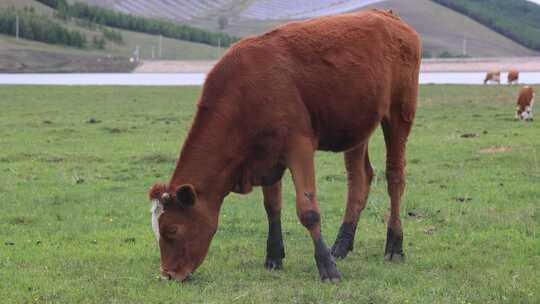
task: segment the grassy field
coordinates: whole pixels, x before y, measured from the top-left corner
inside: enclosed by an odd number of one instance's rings
[[[147,189],[156,180],[167,181],[192,118],[200,88],[56,87],[0,87],[0,200],[3,209],[0,215],[0,302],[8,303],[540,303],[540,243],[538,239],[540,224],[540,161],[539,122],[524,123],[512,120],[517,87],[423,86],[415,127],[408,146],[408,184],[402,210],[407,261],[401,265],[382,262],[386,232],[384,218],[389,206],[384,179],[384,146],[380,131],[371,139],[370,154],[377,173],[367,207],[360,221],[354,252],[337,264],[345,280],[339,285],[320,284],[315,265],[311,240],[297,219],[294,210],[294,193],[289,175],[285,176],[283,223],[286,254],[283,271],[268,272],[263,268],[267,225],[259,189],[247,196],[229,195],[223,206],[219,229],[206,260],[190,282],[184,285],[158,281],[159,251],[151,230]],[[345,197],[344,167],[341,154],[318,153],[317,158],[318,193],[323,216],[323,232],[329,244],[333,243],[343,213]]]

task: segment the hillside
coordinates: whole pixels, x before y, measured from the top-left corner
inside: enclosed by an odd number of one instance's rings
[[[0,72],[112,72],[131,71],[136,65],[128,61],[138,45],[142,60],[151,59],[153,50],[154,58],[158,58],[159,48],[159,36],[145,34],[131,31],[114,29],[122,35],[123,40],[120,44],[108,40],[103,50],[90,47],[83,49],[53,45],[24,39],[16,40],[13,36],[0,35]],[[161,59],[174,60],[185,60],[216,59],[220,57],[225,50],[207,45],[166,38],[162,38],[161,43],[162,48]],[[40,16],[45,16],[71,30],[75,30],[84,34],[90,42],[95,37],[103,36],[100,27],[92,28],[75,21],[66,22],[53,18],[54,10],[33,0],[0,0],[0,9],[14,8],[22,10],[30,7]]]
[[[392,9],[411,25],[421,34],[424,44],[424,56],[429,57],[450,57],[463,54],[464,49],[467,56],[479,57],[500,56],[536,56],[538,53],[519,44],[462,14],[435,2],[440,0],[294,0],[157,0],[153,1],[135,0],[68,0],[71,4],[82,2],[91,5],[97,5],[123,13],[153,18],[158,18],[235,36],[246,36],[261,33],[281,24],[294,20],[371,8]],[[136,65],[128,61],[138,46],[142,60],[156,59],[175,60],[195,60],[218,59],[226,49],[203,44],[183,41],[175,39],[161,38],[162,52],[159,58],[159,36],[98,25],[89,26],[88,21],[71,18],[64,20],[56,19],[54,10],[34,0],[0,0],[0,9],[14,8],[21,10],[31,7],[32,11],[59,24],[68,30],[82,33],[87,39],[87,46],[82,48],[66,47],[21,39],[17,41],[12,37],[0,35],[0,72],[77,72],[130,71]],[[103,40],[103,49],[95,44],[104,38],[104,31],[114,31],[122,36],[122,42]],[[538,17],[525,14],[530,21]]]
[[[538,54],[462,14],[428,0],[321,0],[317,1],[309,0],[169,0],[146,1],[142,0],[85,0],[86,3],[103,6],[127,13],[151,17],[159,17],[215,31],[221,30],[226,33],[237,36],[245,36],[262,33],[280,24],[293,20],[370,8],[391,9],[412,25],[423,37],[426,54],[433,56],[447,55],[462,55],[465,37],[467,55],[475,57],[492,56],[532,56]],[[68,0],[74,2],[80,0]]]
[[[406,21],[420,33],[422,37],[424,45],[424,49],[435,56],[446,51],[452,54],[461,54],[463,50],[464,37],[466,40],[466,50],[467,54],[474,57],[505,56],[527,56],[538,55],[535,51],[529,49],[517,43],[465,16],[433,2],[429,0],[388,0],[369,7],[388,9],[392,9],[397,12]]]
[[[468,0],[432,0],[461,13],[462,13],[519,43],[535,50],[540,51],[540,5],[531,2],[526,0],[515,0],[511,1],[503,0],[488,0],[476,1]]]

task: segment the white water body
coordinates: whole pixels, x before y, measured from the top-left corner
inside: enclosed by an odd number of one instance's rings
[[[207,75],[203,73],[119,73],[106,73],[102,74],[0,74],[0,85],[74,85],[109,86],[113,85],[124,86],[197,86],[203,84],[206,76]],[[431,72],[420,74],[420,84],[475,84],[479,85],[483,84],[485,73],[473,72],[461,72],[457,73],[449,72]],[[521,72],[519,80],[520,84],[540,84],[540,72]],[[501,82],[506,84],[506,73],[501,74]]]
[[[421,73],[420,78],[420,84],[475,84],[482,85],[486,74],[487,73],[475,72],[430,72],[426,73]],[[540,84],[540,72],[521,72],[519,75],[519,84]],[[501,73],[501,84],[507,83],[507,73]]]

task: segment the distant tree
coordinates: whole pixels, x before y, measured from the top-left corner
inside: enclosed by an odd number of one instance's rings
[[[94,36],[92,42],[92,44],[94,48],[102,50],[105,49],[105,41],[103,37],[100,37]]]
[[[430,52],[427,50],[423,50],[422,53],[422,58],[432,58],[432,56],[431,52]]]
[[[465,15],[518,43],[535,50],[540,51],[540,6],[527,0],[431,0]]]
[[[15,36],[15,30],[16,16],[19,15],[19,36],[24,39],[40,41],[42,42],[63,45],[80,48],[84,48],[86,45],[86,37],[80,32],[73,30],[71,31],[54,22],[46,15],[41,15],[24,10],[18,11],[11,9],[0,11],[0,33]]]
[[[108,29],[107,27],[103,27],[102,30],[103,35],[106,40],[112,41],[116,43],[123,43],[123,38],[122,33],[113,29]]]
[[[459,54],[453,54],[448,51],[444,51],[437,56],[439,58],[468,58],[471,56]]]
[[[130,15],[100,7],[87,5],[89,4],[77,2],[70,4],[63,0],[36,0],[49,6],[56,9],[56,16],[63,19],[72,18],[81,19],[107,26],[156,35],[160,35],[170,38],[217,46],[219,45],[227,47],[239,39],[223,33],[217,33],[185,25],[181,25],[166,21],[157,19],[153,19]]]

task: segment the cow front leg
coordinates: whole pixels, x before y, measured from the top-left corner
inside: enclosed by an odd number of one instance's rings
[[[341,276],[337,269],[335,261],[324,241],[321,231],[321,223],[320,210],[317,201],[316,194],[314,164],[314,146],[309,138],[303,138],[292,143],[293,149],[289,154],[288,165],[291,172],[296,192],[296,206],[298,218],[302,224],[309,232],[313,241],[315,254],[314,255],[320,278],[324,282],[340,282]]]
[[[267,246],[266,253],[265,268],[269,270],[276,270],[282,268],[282,261],[285,256],[281,225],[281,219],[280,219],[282,203],[281,196],[281,181],[278,181],[277,183],[271,186],[267,186],[263,187],[264,204],[267,215],[269,228],[268,231]]]

